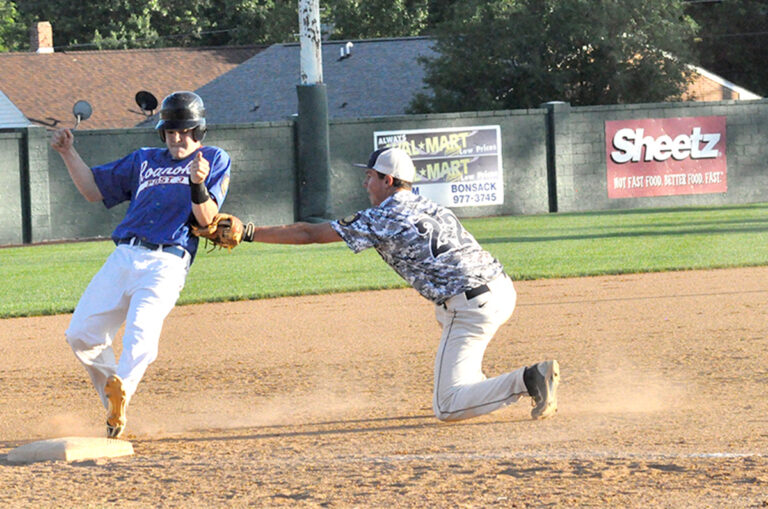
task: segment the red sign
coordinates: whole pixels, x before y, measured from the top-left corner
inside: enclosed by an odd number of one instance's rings
[[[605,122],[608,198],[623,198],[693,194],[720,193],[727,192],[726,134],[726,117],[722,116],[610,121]]]

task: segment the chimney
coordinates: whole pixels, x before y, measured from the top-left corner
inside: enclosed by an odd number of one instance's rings
[[[52,36],[52,28],[51,23],[47,21],[39,22],[30,29],[30,39],[31,51],[42,54],[54,52]]]

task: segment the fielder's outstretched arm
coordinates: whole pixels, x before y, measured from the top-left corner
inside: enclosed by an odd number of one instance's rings
[[[330,223],[314,223],[299,222],[287,225],[264,227],[255,227],[250,238],[243,239],[254,242],[282,244],[302,244],[325,243],[342,241],[342,238],[331,228]]]

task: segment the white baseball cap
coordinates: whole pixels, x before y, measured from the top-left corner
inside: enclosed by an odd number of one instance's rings
[[[367,164],[355,163],[354,166],[372,169],[380,173],[394,177],[406,182],[413,183],[415,176],[415,167],[409,155],[404,150],[394,147],[384,147],[371,153]]]

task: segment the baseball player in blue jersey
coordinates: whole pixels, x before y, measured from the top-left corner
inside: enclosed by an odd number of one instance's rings
[[[197,249],[198,239],[190,234],[190,224],[208,225],[217,213],[227,194],[230,175],[230,156],[220,148],[201,145],[206,132],[203,100],[192,92],[181,91],[170,94],[163,100],[157,129],[167,148],[141,148],[118,160],[90,168],[82,159],[74,147],[74,137],[69,129],[60,129],[52,135],[51,145],[61,156],[77,189],[90,202],[102,201],[108,209],[124,201],[130,202],[124,218],[111,234],[116,247],[81,296],[66,333],[67,340],[75,355],[86,369],[107,412],[107,437],[118,438],[125,430],[127,406],[147,368],[157,358],[159,338],[164,320],[176,303]],[[120,360],[115,359],[112,342],[124,322]]]
[[[438,419],[447,421],[464,419],[489,413],[516,401],[522,396],[532,396],[532,418],[537,419],[549,417],[557,411],[557,389],[559,382],[559,367],[556,360],[545,361],[488,379],[482,371],[482,362],[486,347],[500,326],[510,318],[515,307],[516,295],[513,283],[504,272],[502,265],[465,230],[453,212],[411,191],[416,169],[407,153],[397,148],[384,148],[373,152],[367,164],[356,165],[367,169],[363,185],[368,193],[372,207],[341,220],[313,224],[301,222],[289,225],[255,228],[246,240],[270,243],[295,244],[324,243],[343,241],[356,253],[373,246],[387,264],[423,296],[435,304],[436,316],[443,330],[435,361],[433,409]]]

